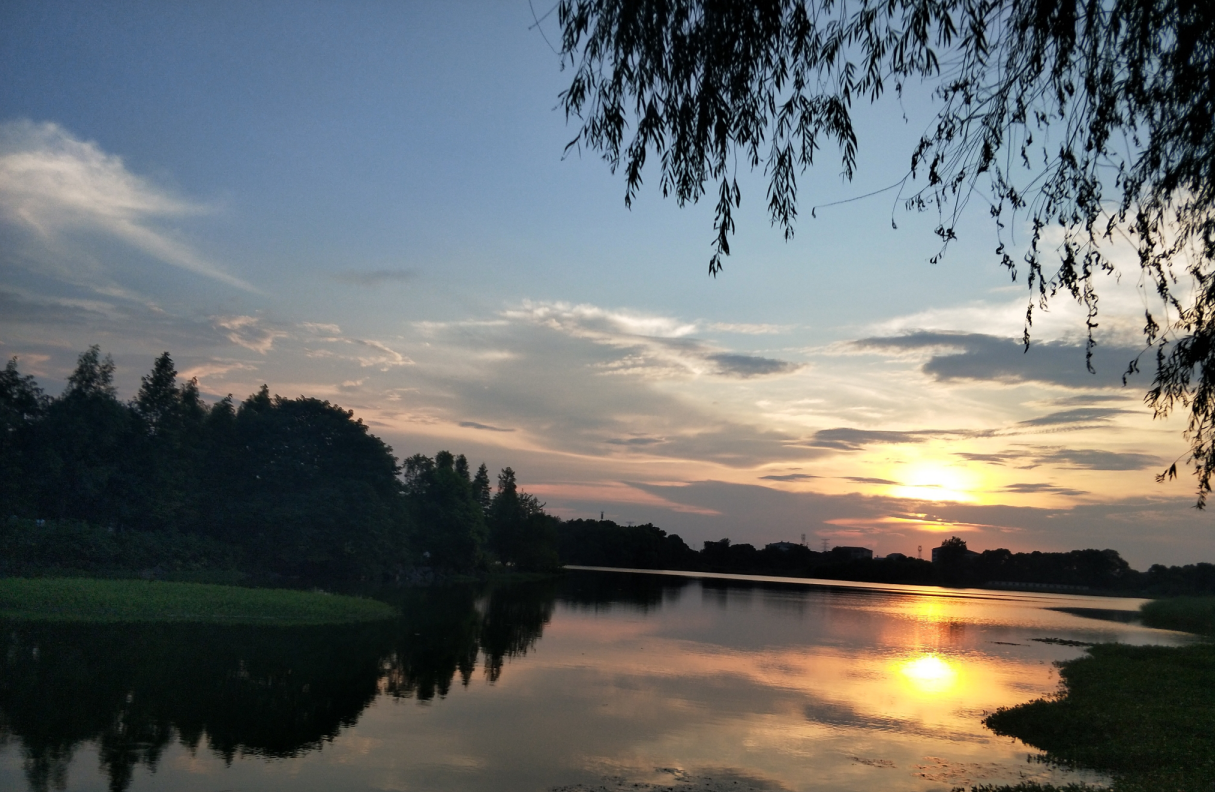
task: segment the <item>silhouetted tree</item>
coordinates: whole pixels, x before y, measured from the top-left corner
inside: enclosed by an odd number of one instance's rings
[[[410,505],[414,528],[413,544],[417,552],[426,554],[425,559],[429,564],[445,569],[468,570],[479,564],[486,539],[485,514],[474,496],[468,473],[467,462],[463,456],[456,458],[448,451],[440,451],[433,460],[420,454],[405,460],[404,467],[405,492]]]
[[[518,490],[514,471],[509,466],[500,472],[497,491],[494,495],[489,509],[489,546],[502,562],[522,569],[535,570],[553,569],[558,565],[556,519],[544,513],[542,504],[534,497]]]
[[[18,360],[13,356],[0,373],[0,518],[31,510],[31,494],[27,479],[30,462],[28,444],[32,427],[43,418],[49,401],[32,375],[22,375],[18,370]]]
[[[50,401],[43,418],[34,427],[29,446],[35,452],[27,483],[37,489],[36,516],[83,519],[113,526],[122,526],[134,518],[135,464],[130,452],[136,440],[136,425],[130,410],[117,399],[113,382],[114,364],[110,356],[101,357],[99,347],[93,346],[80,356],[62,397]]]
[[[491,500],[491,486],[486,465],[483,462],[479,467],[471,483],[474,500],[480,505],[484,513],[488,516]]]

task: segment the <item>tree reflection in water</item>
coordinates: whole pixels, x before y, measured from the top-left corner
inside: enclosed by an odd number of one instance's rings
[[[338,627],[278,628],[196,625],[82,625],[10,622],[0,624],[5,643],[0,662],[0,743],[18,741],[31,790],[65,789],[72,755],[84,743],[95,742],[111,790],[126,790],[138,764],[154,770],[165,749],[175,740],[193,751],[203,744],[229,762],[236,756],[292,757],[316,748],[356,722],[363,710],[381,693],[425,701],[446,695],[456,675],[468,686],[481,656],[488,681],[499,679],[506,659],[529,651],[552,615],[556,583],[544,582],[498,587],[440,587],[399,591],[388,598],[403,614],[390,622]]]

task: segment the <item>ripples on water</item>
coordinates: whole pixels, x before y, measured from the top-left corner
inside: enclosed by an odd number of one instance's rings
[[[775,579],[581,571],[558,581],[491,587],[440,587],[387,593],[404,615],[391,623],[333,628],[270,629],[239,627],[2,624],[5,643],[0,679],[0,789],[216,790],[221,789],[561,790],[630,789],[946,790],[976,782],[1100,780],[1026,760],[1033,749],[990,733],[981,724],[983,713],[1049,694],[1058,687],[1053,661],[1079,655],[1078,647],[1038,641],[1180,643],[1184,637],[1131,624],[1089,619],[1050,608],[1138,609],[1137,600],[857,584],[810,585]]]

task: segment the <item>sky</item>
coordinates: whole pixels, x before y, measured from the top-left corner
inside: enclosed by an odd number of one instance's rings
[[[766,218],[764,174],[738,171],[744,199],[724,272],[711,278],[712,200],[683,208],[661,197],[654,170],[630,209],[624,205],[624,181],[591,151],[564,150],[578,129],[557,106],[569,78],[552,46],[559,34],[545,2],[428,3],[362,2],[62,3],[0,2],[0,335],[0,354],[57,394],[80,353],[95,343],[115,358],[120,394],[129,399],[159,353],[170,352],[182,377],[196,377],[206,399],[244,398],[266,383],[274,394],[325,398],[353,411],[401,457],[447,449],[497,470],[508,465],[553,514],[655,524],[693,544],[724,538],[758,545],[785,540],[915,554],[956,534],[973,549],[1052,550],[1114,547],[1135,566],[1215,561],[1215,516],[1196,510],[1193,477],[1157,484],[1155,474],[1186,455],[1184,415],[1156,420],[1142,400],[1151,372],[1121,380],[1128,363],[1142,352],[1143,311],[1152,305],[1130,253],[1109,250],[1125,266],[1099,283],[1102,310],[1093,374],[1084,369],[1084,313],[1061,297],[1035,316],[1028,352],[1020,344],[1029,292],[997,264],[995,235],[980,200],[972,201],[943,260],[934,264],[936,215],[907,213],[892,190],[862,199],[904,177],[915,141],[935,113],[928,88],[913,86],[901,100],[856,107],[860,152],[857,176],[849,183],[828,148],[799,180],[800,219],[790,242]],[[1013,222],[1006,241],[1023,251],[1026,228]]]

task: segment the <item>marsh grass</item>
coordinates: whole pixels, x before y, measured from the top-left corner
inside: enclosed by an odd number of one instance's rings
[[[1144,604],[1140,610],[1143,622],[1146,626],[1189,632],[1211,636],[1215,636],[1215,597],[1177,597],[1155,600]]]
[[[133,580],[108,580],[81,578],[0,578],[0,618],[49,621],[92,622],[186,622],[273,625],[277,626],[333,624],[370,621],[391,618],[397,613],[391,606],[375,600],[313,592],[279,589],[257,589],[195,583]]]
[[[1215,786],[1215,643],[1176,647],[1100,644],[1090,647],[1087,655],[1059,664],[1063,689],[1058,696],[1000,710],[984,720],[987,726],[1000,735],[1013,736],[1046,752],[1046,758],[1066,765],[1084,767],[1108,773],[1115,777],[1114,792],[1212,790]]]

